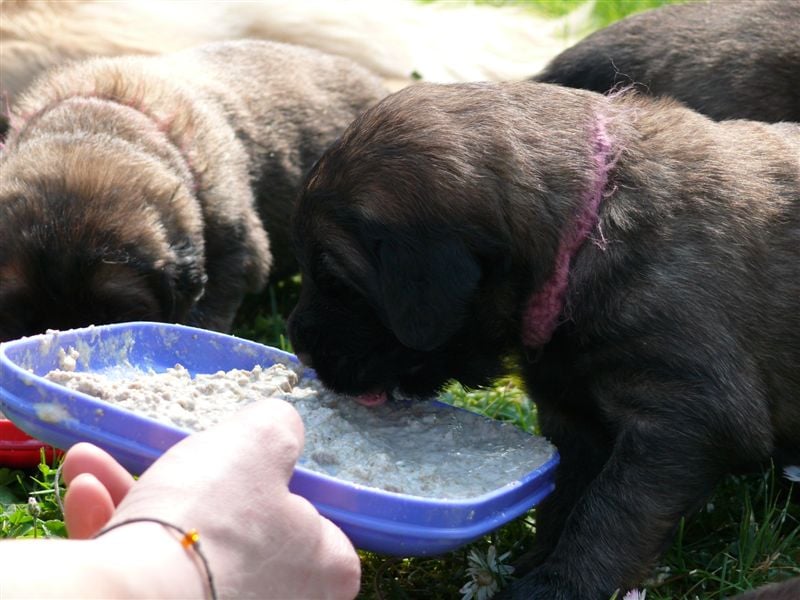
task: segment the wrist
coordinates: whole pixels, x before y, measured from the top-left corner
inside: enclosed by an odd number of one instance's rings
[[[89,540],[50,539],[46,540],[0,540],[0,596],[3,600],[79,598],[83,600],[114,598],[118,600],[138,598],[203,599],[210,597],[206,574],[194,555],[195,550],[181,546],[179,536],[158,524],[149,522],[125,524],[97,538]],[[42,576],[42,565],[46,566],[46,576]],[[6,574],[5,567],[14,572]]]
[[[182,545],[182,535],[156,522],[143,521],[123,524],[93,540],[101,562],[107,578],[113,588],[112,595],[117,598],[210,598],[207,572],[194,548]]]

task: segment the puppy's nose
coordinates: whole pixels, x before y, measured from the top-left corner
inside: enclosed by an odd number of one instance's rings
[[[313,368],[312,359],[311,355],[306,352],[300,352],[296,354],[298,358],[306,367]]]

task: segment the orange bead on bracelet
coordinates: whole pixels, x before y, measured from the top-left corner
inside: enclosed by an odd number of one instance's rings
[[[185,534],[181,540],[181,544],[184,548],[188,548],[193,545],[198,543],[200,538],[199,532],[195,529],[189,529]]]
[[[200,560],[204,569],[207,581],[209,593],[211,600],[217,600],[217,595],[211,571],[206,557],[200,548],[200,535],[198,530],[193,528],[188,530],[183,529],[166,521],[157,518],[145,517],[138,517],[125,520],[114,524],[105,528],[96,534],[93,538],[97,538],[113,530],[128,524],[143,522],[150,522],[158,524],[181,535],[180,542],[182,547],[188,551],[191,548],[195,554]]]

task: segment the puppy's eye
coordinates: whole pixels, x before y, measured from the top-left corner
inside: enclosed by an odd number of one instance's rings
[[[315,282],[318,286],[327,290],[341,290],[347,287],[345,281],[334,272],[330,270],[319,269],[315,278]]]
[[[333,293],[339,296],[354,296],[358,295],[357,287],[352,280],[350,275],[342,266],[340,261],[333,256],[326,253],[319,256],[316,267],[313,271],[313,278],[316,285],[329,293]]]

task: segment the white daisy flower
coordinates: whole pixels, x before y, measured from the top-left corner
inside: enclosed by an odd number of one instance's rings
[[[41,514],[41,508],[38,502],[35,497],[31,496],[28,499],[27,505],[28,513],[35,518],[39,517]]]
[[[623,598],[623,600],[645,600],[646,596],[646,590],[640,590],[634,589],[627,592]]]
[[[791,465],[793,466],[788,466],[783,469],[784,476],[791,481],[800,482],[800,465]]]
[[[501,584],[505,583],[514,569],[510,566],[502,563],[509,557],[510,552],[505,553],[498,557],[494,545],[490,545],[485,557],[476,549],[472,549],[467,557],[469,565],[467,570],[470,580],[459,590],[462,595],[462,600],[487,600],[493,597],[499,589]]]

